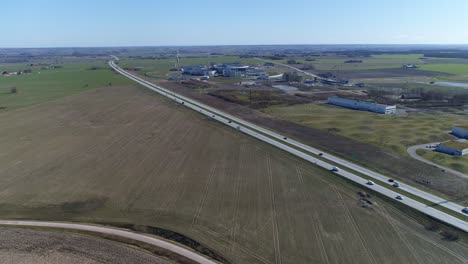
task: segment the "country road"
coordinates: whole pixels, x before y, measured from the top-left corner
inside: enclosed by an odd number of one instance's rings
[[[327,78],[323,78],[317,75],[300,69],[287,64],[277,62],[273,61],[271,61],[263,59],[257,57],[256,59],[261,61],[268,62],[283,66],[294,70],[298,72],[300,72],[306,75],[317,78],[318,79],[325,79]]]
[[[334,173],[355,182],[364,187],[370,188],[392,199],[401,194],[400,190],[405,191],[428,201],[429,203],[425,204],[405,196],[400,202],[434,218],[468,232],[468,224],[466,216],[462,211],[463,206],[405,184],[400,184],[399,188],[392,187],[388,181],[389,177],[377,173],[355,164],[306,145],[290,139],[271,131],[240,119],[191,99],[175,93],[127,72],[118,67],[115,62],[119,59],[113,55],[114,60],[109,61],[109,65],[117,72],[154,91],[211,118],[235,129],[304,159],[316,165],[324,168],[330,171],[335,165],[339,163],[340,169]],[[453,211],[458,217],[448,214],[435,208],[433,205],[438,205]],[[373,185],[366,185],[369,179],[381,181]],[[341,166],[350,170],[346,172]],[[362,173],[365,177],[358,175]]]
[[[39,227],[43,227],[52,228],[73,230],[86,231],[117,236],[142,242],[167,250],[175,253],[202,264],[216,264],[216,262],[206,257],[184,247],[168,242],[165,240],[152,236],[132,232],[120,229],[101,226],[93,225],[68,223],[41,221],[32,221],[10,220],[0,220],[0,225],[7,226]]]
[[[430,165],[433,166],[437,167],[447,172],[455,175],[462,178],[468,179],[468,175],[464,173],[454,170],[449,168],[430,161],[418,155],[416,151],[419,149],[425,149],[427,150],[426,146],[429,145],[436,145],[440,143],[441,142],[436,142],[434,143],[430,143],[412,146],[407,149],[408,154],[413,158],[420,161]]]

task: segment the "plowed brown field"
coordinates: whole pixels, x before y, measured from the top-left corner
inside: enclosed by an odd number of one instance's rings
[[[455,242],[443,241],[439,235],[429,232],[386,202],[375,198],[372,208],[361,208],[356,194],[359,190],[335,176],[272,147],[208,119],[183,107],[142,89],[133,87],[106,87],[47,103],[0,114],[0,218],[19,218],[91,222],[130,223],[166,228],[186,235],[213,249],[233,263],[460,263],[468,259],[468,249]]]

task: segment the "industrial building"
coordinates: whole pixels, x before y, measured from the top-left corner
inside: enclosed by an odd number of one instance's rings
[[[268,74],[253,67],[247,65],[243,65],[236,63],[226,64],[213,65],[209,67],[203,65],[191,66],[185,66],[181,67],[182,73],[186,75],[203,76],[207,77],[215,75],[220,76],[229,77],[233,77],[237,78],[242,77],[253,79],[268,79]]]
[[[328,103],[331,104],[352,109],[357,110],[368,111],[383,114],[395,114],[396,112],[396,106],[393,106],[358,100],[339,97],[330,97],[332,98],[328,98]]]
[[[462,156],[466,154],[468,154],[468,141],[464,140],[460,140],[454,141],[456,140],[451,140],[442,143],[437,146],[435,150],[439,152],[445,153],[451,155],[458,156]]]
[[[183,66],[181,69],[183,74],[189,75],[200,76],[210,76],[214,75],[216,71],[210,69],[205,66],[201,65],[197,66]]]
[[[452,134],[460,138],[468,139],[468,125],[453,125],[452,128]]]

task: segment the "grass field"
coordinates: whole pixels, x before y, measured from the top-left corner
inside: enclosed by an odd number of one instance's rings
[[[305,58],[295,58],[296,61],[300,63],[306,63],[314,65],[317,70],[363,70],[380,69],[397,68],[401,68],[403,64],[417,64],[422,62],[418,59],[424,55],[421,54],[386,54],[382,55],[374,55],[370,57],[341,57],[333,56],[319,57],[315,58],[315,61],[306,61]],[[362,60],[362,63],[344,63],[349,60]],[[285,59],[278,62],[286,63],[288,59]]]
[[[446,154],[440,153],[434,151],[426,150],[422,150],[422,149],[417,151],[418,154],[428,160],[433,162],[453,169],[464,173],[468,174],[468,156],[451,156]]]
[[[462,75],[464,76],[468,75],[468,64],[453,64],[443,63],[441,64],[432,64],[420,65],[419,68],[423,70],[433,71],[442,72],[458,75]]]
[[[0,217],[95,222],[119,222],[162,227],[188,235],[220,253],[233,263],[464,263],[468,257],[468,249],[460,243],[442,240],[440,235],[429,231],[395,208],[393,203],[372,197],[374,204],[370,209],[361,207],[356,193],[359,189],[328,172],[203,117],[193,112],[139,88],[114,86],[96,89],[43,104],[0,114]]]
[[[8,67],[2,67],[0,70],[15,71],[20,70],[31,69],[33,73],[26,75],[0,77],[0,113],[6,111],[41,103],[95,88],[109,85],[110,82],[113,85],[121,85],[130,83],[127,79],[108,70],[108,66],[104,61],[89,63],[74,63],[59,65],[63,68],[45,70],[40,67],[29,67],[17,65],[13,65]],[[17,87],[17,94],[10,93],[12,87]],[[97,67],[102,68],[97,70],[88,70],[92,67]]]
[[[307,104],[302,105],[284,106],[273,106],[263,110],[262,111],[270,115],[304,125],[325,130],[329,130],[340,135],[359,141],[373,144],[398,153],[404,155],[408,155],[406,149],[410,146],[414,145],[451,139],[447,132],[453,124],[462,123],[467,119],[466,115],[460,115],[436,113],[412,113],[407,116],[400,116],[380,115],[375,113],[353,110],[329,105]]]

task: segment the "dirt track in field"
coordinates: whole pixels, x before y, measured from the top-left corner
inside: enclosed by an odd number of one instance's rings
[[[37,106],[0,114],[0,218],[6,218],[111,223],[131,223],[143,226],[155,226],[181,233],[197,241],[235,263],[413,263],[419,260],[429,263],[460,263],[468,257],[468,249],[459,244],[441,240],[440,236],[425,229],[379,199],[373,199],[375,205],[371,208],[361,208],[356,195],[357,189],[335,176],[263,143],[253,139],[142,89],[131,87],[107,87]]]

